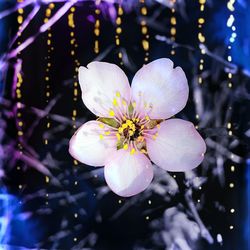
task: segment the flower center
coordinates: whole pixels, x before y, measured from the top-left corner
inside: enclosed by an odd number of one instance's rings
[[[109,113],[111,117],[113,116],[114,118],[98,118],[98,120],[114,128],[117,130],[113,132],[107,131],[103,133],[105,134],[100,134],[100,139],[103,139],[105,135],[110,136],[116,136],[117,140],[117,150],[121,149],[128,150],[129,148],[131,155],[139,151],[146,154],[146,143],[145,138],[156,139],[158,135],[159,123],[163,120],[156,120],[150,119],[148,115],[144,111],[144,114],[136,112],[136,103],[134,102],[130,103],[128,106],[126,102],[121,106],[119,102],[115,97],[114,108],[115,109],[111,109]],[[115,95],[119,98],[121,96]]]
[[[131,154],[135,154],[136,150],[140,150],[141,152],[146,153],[146,147],[143,135],[143,131],[144,125],[142,125],[140,119],[138,118],[125,118],[118,128],[118,130],[116,134],[118,140],[117,147],[118,149],[122,148],[126,150],[130,147],[131,153]]]
[[[135,140],[140,135],[141,131],[140,126],[135,122],[139,122],[139,119],[135,119],[131,120],[130,119],[126,119],[121,125],[118,129],[118,133],[122,136],[129,140]]]

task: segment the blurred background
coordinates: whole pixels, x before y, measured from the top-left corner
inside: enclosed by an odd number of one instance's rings
[[[0,249],[58,249],[141,250],[157,249],[176,250],[250,250],[249,236],[250,232],[250,161],[249,157],[250,69],[250,3],[246,0],[140,0],[136,1],[122,0],[99,0],[95,1],[79,0],[0,0],[0,217]],[[181,66],[185,72],[189,81],[190,93],[187,106],[176,116],[193,122],[206,141],[207,151],[204,162],[193,171],[182,173],[168,173],[156,167],[154,180],[147,190],[131,198],[122,198],[112,193],[106,185],[103,175],[103,168],[94,168],[75,161],[68,153],[68,142],[75,130],[86,121],[97,118],[83,105],[77,77],[78,67],[95,60],[115,63],[125,71],[131,81],[134,74],[144,64],[162,57],[171,58],[176,66]]]

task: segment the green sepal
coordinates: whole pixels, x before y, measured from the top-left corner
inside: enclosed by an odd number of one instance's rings
[[[123,147],[123,142],[125,141],[121,141],[121,140],[117,142],[117,150],[124,148]]]
[[[99,121],[105,124],[115,128],[119,128],[120,124],[113,118],[109,118],[101,117],[96,120]]]
[[[133,113],[134,109],[133,105],[130,103],[128,107],[129,116],[131,117]]]
[[[148,121],[146,125],[145,126],[146,129],[150,129],[154,128],[157,124],[159,124],[164,120],[158,119],[154,119],[156,120],[152,120]]]

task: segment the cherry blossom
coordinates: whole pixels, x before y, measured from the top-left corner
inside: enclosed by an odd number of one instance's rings
[[[196,167],[202,162],[206,148],[206,144],[191,122],[175,118],[171,118],[185,107],[188,99],[189,88],[184,71],[179,67],[174,68],[173,62],[166,58],[161,58],[143,66],[135,75],[130,88],[128,79],[124,72],[116,65],[104,62],[92,62],[85,67],[79,67],[79,80],[82,93],[82,99],[87,108],[97,116],[97,120],[87,122],[78,129],[71,139],[69,145],[69,152],[74,158],[83,163],[94,166],[104,166],[104,174],[106,182],[112,191],[121,196],[126,197],[135,195],[145,190],[153,180],[153,171],[152,162],[164,170],[177,172],[190,170]]]

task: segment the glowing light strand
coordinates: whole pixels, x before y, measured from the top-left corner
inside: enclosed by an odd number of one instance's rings
[[[172,42],[171,55],[175,55],[176,53],[174,44],[176,40],[176,29],[177,21],[175,13],[176,15],[176,8],[175,10],[176,4],[176,0],[171,0],[172,7],[171,8],[170,28],[170,38]]]
[[[23,77],[21,72],[22,68],[22,64],[21,60],[17,60],[17,64],[15,68],[16,72],[15,73],[16,79],[17,77],[16,83],[14,96],[15,94],[17,102],[16,109],[16,120],[17,134],[18,138],[17,143],[18,151],[20,155],[23,153],[23,147],[22,143],[23,139],[23,128],[24,124],[22,118],[22,91]],[[18,11],[17,22],[19,26],[18,29],[18,38],[21,36],[22,32],[21,33],[24,18],[23,17],[24,13],[24,9],[22,8],[18,8]],[[21,168],[19,164],[17,164],[17,170],[20,170]],[[22,0],[17,0],[18,3],[22,3],[24,1]],[[19,46],[21,43],[19,40],[17,43]],[[21,189],[23,185],[19,185],[19,189]],[[17,54],[20,55],[20,53]]]
[[[200,50],[200,58],[198,72],[198,83],[201,84],[203,83],[202,73],[204,68],[204,55],[206,52],[204,48],[204,44],[206,40],[205,35],[203,31],[203,26],[205,23],[204,13],[205,9],[206,0],[199,0],[200,14],[198,20],[198,38]]]
[[[71,115],[73,131],[74,130],[76,130],[77,106],[78,96],[79,89],[78,91],[78,69],[80,65],[80,63],[77,58],[77,51],[78,45],[75,33],[75,28],[76,26],[74,18],[75,18],[76,7],[71,7],[68,16],[68,24],[70,32],[70,56],[72,57],[74,73],[73,74],[73,99],[72,116]],[[96,30],[99,30],[99,23],[95,23],[95,30],[94,32],[96,36],[98,39],[100,32]],[[97,54],[99,53],[99,41],[96,39],[95,44],[94,52]],[[75,158],[73,161],[74,166],[78,165],[78,162]],[[77,169],[78,168],[74,167],[73,172],[74,170],[74,175],[77,176]],[[79,214],[75,212],[73,215],[74,218],[77,219]],[[74,242],[78,242],[78,238],[74,236],[73,240]],[[73,185],[77,186],[78,184],[77,180],[75,180]],[[96,43],[97,40],[97,44]]]
[[[232,57],[231,50],[237,36],[236,32],[236,28],[234,24],[235,20],[234,14],[235,10],[234,3],[235,5],[235,0],[229,0],[227,3],[227,9],[229,10],[230,14],[227,20],[227,27],[231,30],[231,34],[229,38],[228,45],[228,51],[227,60],[230,64],[231,63],[233,59]],[[228,87],[229,89],[233,88],[233,76],[234,72],[229,68],[226,68],[227,73]],[[228,134],[230,137],[233,136],[232,126],[232,122],[228,120],[227,125]],[[235,187],[234,181],[229,183],[229,188],[232,189]],[[235,172],[235,167],[236,166],[232,165],[230,166],[230,170],[232,173]],[[230,208],[230,214],[232,214],[232,216],[235,212],[235,208]],[[235,226],[231,225],[229,227],[230,230],[233,230]],[[232,108],[231,105],[230,107],[229,105],[229,112]]]
[[[141,8],[140,7],[140,12],[142,16],[140,24],[141,25],[142,41],[142,47],[144,51],[145,55],[144,56],[144,61],[145,63],[149,61],[149,47],[150,49],[149,42],[149,37],[148,30],[147,21],[145,17],[147,16],[148,12],[147,8],[145,4],[145,0],[140,0]]]
[[[95,9],[95,14],[96,20],[95,18],[94,33],[95,38],[94,43],[94,52],[95,54],[99,54],[100,50],[99,43],[99,37],[101,32],[100,25],[101,27],[100,22],[100,17],[101,11],[99,7],[101,1],[100,0],[96,0],[95,3],[96,8]]]
[[[78,91],[79,93],[78,86],[77,78],[78,76],[78,67],[80,66],[80,62],[78,60],[76,55],[77,55],[76,49],[78,48],[78,45],[75,34],[75,26],[74,17],[76,9],[75,7],[71,7],[68,16],[68,24],[70,31],[70,56],[71,56],[74,63],[74,67],[73,84],[73,107],[71,119],[72,119],[72,126],[75,131],[76,127],[77,107],[78,95]],[[78,165],[78,161],[76,160],[73,161],[74,165]]]
[[[47,47],[47,52],[45,73],[45,79],[44,77],[45,83],[45,98],[46,106],[49,102],[51,97],[51,82],[50,73],[52,65],[51,62],[51,53],[54,49],[54,47],[52,45],[52,35],[51,28],[48,28],[47,35],[47,41],[46,39]],[[44,24],[46,24],[49,20],[51,16],[52,12],[52,11],[55,7],[55,5],[54,3],[50,3],[46,9],[45,12]],[[50,129],[51,127],[51,123],[49,114],[47,114],[45,122],[46,124],[46,130]],[[43,140],[46,147],[49,143],[49,139],[48,138],[44,136]],[[45,176],[45,182],[47,185],[50,181],[49,176]],[[47,192],[45,196],[46,200],[45,204],[48,205],[48,199],[49,195]]]
[[[204,15],[205,9],[206,0],[198,0],[199,4],[199,14],[197,22],[198,28],[198,33],[197,35],[199,46],[200,51],[198,69],[198,74],[197,72],[198,78],[197,76],[198,83],[200,86],[203,82],[203,74],[205,59],[206,50],[204,49],[205,47],[205,42],[206,40],[205,35],[203,31],[203,26],[205,23],[205,19]],[[197,120],[196,129],[198,129],[199,128],[198,123],[199,125],[200,117],[201,113],[200,110],[196,110],[197,112],[195,116],[196,122]],[[198,101],[196,100],[195,100],[196,102]]]
[[[121,65],[123,65],[123,54],[121,50],[121,42],[120,37],[122,33],[122,26],[121,28],[122,22],[122,17],[124,12],[121,4],[119,4],[118,9],[116,21],[115,41],[116,45],[118,48],[118,58],[120,62]]]

